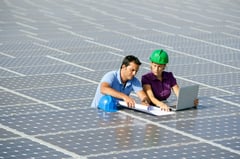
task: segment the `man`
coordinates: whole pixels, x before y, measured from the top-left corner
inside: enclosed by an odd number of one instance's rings
[[[100,100],[102,96],[107,95],[109,95],[119,100],[122,100],[127,103],[128,107],[133,108],[134,108],[135,104],[135,100],[129,96],[132,91],[133,91],[137,94],[141,101],[143,105],[148,105],[149,101],[147,96],[143,90],[141,84],[141,83],[135,76],[137,73],[141,64],[141,63],[138,58],[132,55],[127,55],[123,60],[120,69],[115,71],[111,71],[105,74],[101,80],[100,84],[99,84],[94,98],[92,102],[91,107],[97,108]]]

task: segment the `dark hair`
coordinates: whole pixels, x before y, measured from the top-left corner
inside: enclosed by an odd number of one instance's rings
[[[125,57],[122,62],[121,67],[124,66],[122,65],[128,66],[130,62],[133,62],[138,65],[142,65],[141,64],[140,60],[136,57],[132,55],[129,55]]]

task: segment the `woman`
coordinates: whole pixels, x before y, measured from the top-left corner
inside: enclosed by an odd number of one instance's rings
[[[154,51],[153,51],[150,57],[151,65],[151,72],[147,73],[142,76],[142,85],[144,90],[148,96],[151,101],[151,105],[159,106],[162,110],[166,111],[170,111],[170,107],[163,101],[166,101],[167,99],[171,94],[171,90],[174,90],[173,91],[178,98],[179,91],[179,87],[177,83],[176,78],[174,77],[172,72],[168,72],[164,71],[168,62],[168,54],[163,50],[156,50]],[[194,104],[196,107],[198,104],[198,99],[195,99]]]

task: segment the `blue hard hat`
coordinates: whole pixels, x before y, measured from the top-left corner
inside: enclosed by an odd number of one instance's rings
[[[101,97],[99,102],[98,107],[99,108],[107,112],[116,112],[117,110],[117,104],[116,99],[109,95],[105,95]]]

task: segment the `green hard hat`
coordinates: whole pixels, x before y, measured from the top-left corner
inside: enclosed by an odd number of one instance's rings
[[[157,50],[153,51],[150,57],[151,62],[158,64],[167,64],[168,62],[168,54],[165,52],[167,51],[165,51],[161,49],[162,50]]]

